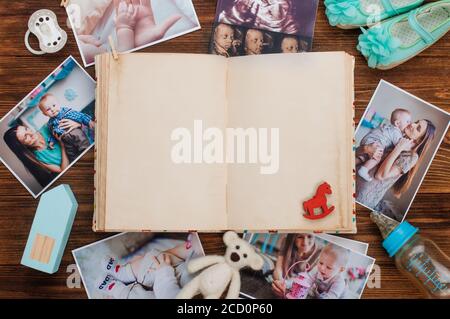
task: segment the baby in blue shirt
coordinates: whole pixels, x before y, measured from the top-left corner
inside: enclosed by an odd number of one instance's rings
[[[47,142],[50,149],[53,149],[56,142],[57,142],[53,134],[61,136],[62,141],[66,147],[66,151],[70,162],[72,162],[91,145],[88,138],[81,128],[73,129],[68,131],[60,127],[61,121],[67,119],[89,127],[89,128],[94,129],[95,124],[89,115],[71,109],[67,107],[62,107],[56,97],[49,93],[42,97],[39,103],[39,107],[42,113],[50,118],[47,124],[49,130],[51,134]]]
[[[398,143],[403,137],[405,130],[411,123],[412,119],[410,111],[400,108],[396,108],[391,115],[391,123],[383,124],[369,132],[361,141],[360,145],[368,145],[376,143],[382,148],[384,152],[398,144]],[[364,154],[355,160],[357,165],[361,164],[357,172],[359,176],[369,183],[374,179],[372,177],[369,172],[378,165],[381,161],[374,158],[369,158],[368,154]]]

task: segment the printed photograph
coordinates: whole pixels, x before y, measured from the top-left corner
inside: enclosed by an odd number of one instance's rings
[[[111,36],[117,52],[132,52],[185,34],[200,29],[200,24],[191,0],[72,0],[67,8],[67,13],[79,47],[85,66],[91,66],[94,62],[95,55],[110,51],[109,37]]]
[[[13,174],[35,198],[42,193],[93,146],[95,137],[95,82],[73,58],[69,57],[4,117],[0,121],[0,159]]]
[[[241,275],[242,280],[241,293],[244,297],[260,299],[271,299],[275,298],[290,299],[359,299],[361,296],[375,261],[374,259],[364,254],[365,248],[347,241],[346,247],[339,245],[332,240],[332,236],[324,237],[312,234],[250,234],[245,237],[264,258],[264,265],[262,271],[244,270]],[[358,247],[359,252],[350,248]]]
[[[323,233],[319,234],[316,234],[316,236],[325,240],[344,247],[348,249],[359,253],[365,255],[367,255],[368,247],[369,249],[369,244],[364,242],[358,241],[353,240],[338,236]]]
[[[310,39],[314,38],[313,37],[318,5],[318,0],[218,0],[216,12],[216,22],[245,27],[301,36]]]
[[[214,24],[209,53],[227,57],[276,53],[297,53],[311,51],[312,47],[311,40],[300,36],[286,34],[235,26],[223,23]]]
[[[204,256],[204,252],[197,233],[123,233],[72,251],[75,260],[89,299],[173,299],[184,285],[188,283],[193,277],[187,270],[187,264],[191,259]]]
[[[385,81],[381,81],[376,90],[362,118],[356,131],[356,202],[370,209],[381,212],[387,216],[398,221],[403,221],[434,157],[449,127],[450,114],[432,105]]]

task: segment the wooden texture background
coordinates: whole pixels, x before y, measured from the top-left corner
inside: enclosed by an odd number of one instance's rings
[[[68,277],[67,267],[75,262],[70,251],[111,235],[92,233],[93,191],[93,151],[91,150],[54,185],[66,183],[71,186],[79,203],[79,209],[59,272],[53,275],[47,275],[20,265],[21,257],[38,203],[12,175],[4,165],[0,165],[0,297],[14,298],[87,298],[83,287],[70,289],[65,285]],[[5,115],[46,76],[69,55],[73,55],[81,63],[81,59],[72,33],[65,24],[66,15],[58,0],[40,1],[36,0],[20,1],[0,0],[0,118]],[[355,82],[357,119],[360,118],[380,79],[384,79],[445,110],[450,112],[450,33],[432,47],[405,64],[389,71],[376,71],[368,68],[364,60],[355,49],[359,32],[355,30],[345,31],[329,27],[324,12],[323,0],[320,0],[313,51],[345,51],[356,56]],[[422,234],[431,237],[446,253],[450,255],[450,136],[448,133],[417,195],[408,215],[409,221],[420,227]],[[380,237],[377,229],[368,218],[368,210],[358,206],[358,234],[346,237],[370,243],[368,254],[375,258],[381,273],[381,287],[364,290],[363,298],[421,298],[420,293],[397,270],[380,245]],[[38,57],[32,55],[26,50],[23,40],[29,16],[35,11],[45,7],[56,12],[60,23],[69,35],[68,45],[57,54]],[[146,52],[177,52],[206,53],[215,11],[216,0],[193,0],[203,30],[142,50]],[[208,254],[224,252],[220,234],[200,234],[205,250]],[[95,70],[89,67],[88,71],[92,76]]]

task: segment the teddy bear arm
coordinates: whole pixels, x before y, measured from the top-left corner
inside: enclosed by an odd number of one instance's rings
[[[222,256],[203,256],[205,257],[196,258],[189,262],[188,266],[188,270],[190,273],[194,273],[201,270],[214,264],[220,263],[225,261],[224,257]]]
[[[239,296],[241,284],[240,274],[239,271],[233,271],[232,277],[231,280],[226,297],[226,299],[237,299]]]

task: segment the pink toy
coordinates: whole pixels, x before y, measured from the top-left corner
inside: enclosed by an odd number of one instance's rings
[[[299,273],[293,280],[289,293],[285,294],[286,299],[306,299],[313,283],[313,279],[311,277],[307,272],[311,269],[310,265],[306,261],[305,270],[307,271]],[[289,273],[293,267],[300,263],[305,263],[305,261],[298,261],[291,265],[286,273],[285,278],[285,283]]]
[[[302,272],[293,280],[292,287],[290,291],[286,296],[287,299],[306,299],[308,295],[310,289],[313,284],[313,280],[309,275],[307,272]]]

